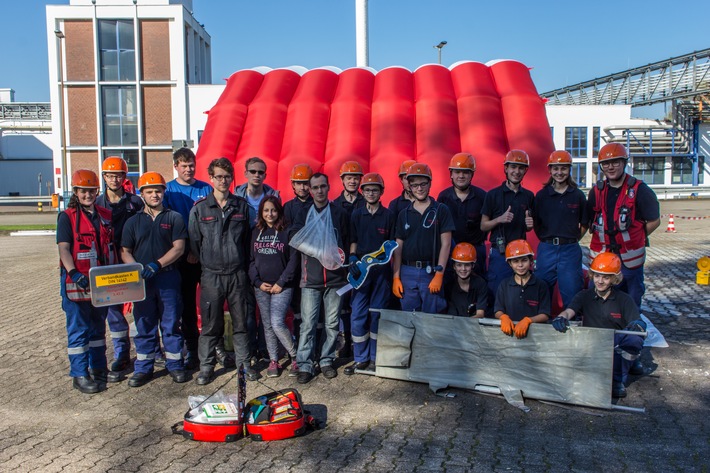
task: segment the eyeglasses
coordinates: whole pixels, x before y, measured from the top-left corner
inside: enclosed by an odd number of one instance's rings
[[[607,169],[611,167],[619,167],[623,165],[624,164],[624,160],[622,159],[618,159],[620,160],[616,160],[606,161],[600,164],[600,165],[603,169]]]
[[[423,183],[411,184],[410,183],[410,188],[413,189],[424,189],[429,186],[430,183],[428,182],[421,182]]]
[[[266,172],[261,170],[257,170],[249,169],[248,172],[253,175],[265,175]]]
[[[111,174],[105,173],[104,175],[104,179],[109,180],[117,181],[122,180],[125,178],[125,175],[121,174]]]
[[[226,175],[214,175],[210,177],[220,182],[223,181],[229,181],[233,179],[233,176],[228,174],[224,174]]]
[[[378,188],[369,188],[365,189],[362,189],[362,193],[365,194],[377,194],[381,192],[382,191]]]

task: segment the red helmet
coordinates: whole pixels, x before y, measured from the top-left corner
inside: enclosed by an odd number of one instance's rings
[[[366,185],[379,185],[384,191],[384,181],[380,174],[376,173],[368,173],[362,178],[360,186],[362,189]]]
[[[529,157],[527,153],[523,150],[513,149],[508,152],[505,157],[504,164],[518,164],[526,166],[529,166]]]
[[[456,154],[451,158],[449,166],[449,170],[469,170],[475,172],[476,168],[476,164],[475,159],[471,154],[462,152]]]
[[[291,172],[290,179],[292,181],[308,181],[313,174],[312,170],[308,164],[298,164],[293,167]]]
[[[103,161],[102,166],[102,173],[110,172],[119,173],[119,172],[126,173],[128,172],[128,167],[126,161],[120,157],[114,156],[110,156]]]
[[[406,160],[401,163],[398,174],[400,178],[405,175],[406,175],[409,168],[411,166],[417,162],[414,160]]]
[[[164,178],[160,173],[156,172],[149,171],[140,176],[138,180],[138,190],[141,191],[144,187],[155,186],[161,186],[166,189],[166,183]]]
[[[84,169],[79,169],[72,174],[71,184],[72,188],[76,188],[97,189],[100,187],[98,178],[95,172],[90,170]]]
[[[520,239],[512,241],[507,245],[505,250],[506,260],[508,260],[528,255],[532,257],[535,255],[529,243],[526,240]]]
[[[551,153],[548,159],[548,166],[557,165],[572,165],[572,158],[569,152],[562,150],[556,150]]]
[[[339,173],[340,177],[350,174],[351,175],[362,175],[364,174],[362,166],[356,161],[346,161],[341,165]]]
[[[604,252],[597,255],[593,260],[590,266],[590,270],[599,274],[616,275],[621,272],[622,264],[620,257],[614,253],[608,252]]]
[[[599,163],[606,161],[617,159],[628,159],[628,152],[625,146],[619,143],[608,143],[601,148],[598,154],[598,159]]]
[[[406,175],[407,179],[414,177],[426,177],[432,180],[432,173],[430,168],[427,164],[421,163],[413,163],[409,168]]]
[[[472,244],[465,242],[456,245],[452,252],[451,259],[456,262],[465,263],[476,263],[477,255],[475,247]]]

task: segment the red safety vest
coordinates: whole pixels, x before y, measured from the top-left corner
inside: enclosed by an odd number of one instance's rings
[[[607,214],[606,201],[609,185],[604,181],[599,181],[594,188],[595,198],[593,230],[590,246],[592,258],[602,252],[612,252],[619,254],[626,267],[632,269],[642,266],[645,261],[646,252],[645,247],[646,243],[645,222],[636,219],[636,200],[641,181],[627,174],[622,185],[620,193],[615,205],[613,217],[614,228],[610,229],[605,228],[607,221]]]
[[[76,269],[88,277],[90,268],[100,266],[115,264],[116,258],[113,241],[113,228],[111,224],[111,210],[102,207],[94,206],[99,215],[100,229],[98,240],[95,228],[88,216],[77,208],[71,208],[64,211],[72,223],[73,242],[72,247],[72,256]],[[67,297],[73,301],[91,301],[90,292],[79,287],[74,283],[68,273],[65,280]]]

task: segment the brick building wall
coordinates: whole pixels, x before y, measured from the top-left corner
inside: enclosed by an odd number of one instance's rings
[[[91,86],[72,86],[67,88],[67,112],[68,110],[67,137],[69,146],[96,146],[98,142],[96,119],[96,102],[95,87]]]
[[[68,20],[64,22],[66,62],[66,80],[71,81],[94,81],[95,77],[94,40],[93,26],[92,21],[70,21]]]
[[[168,22],[163,20],[161,21],[154,21],[142,20],[140,23],[142,80],[170,80],[170,48]]]
[[[71,151],[68,155],[69,162],[71,162],[71,171],[72,173],[79,169],[87,169],[95,172],[100,176],[97,153],[96,151]]]
[[[155,145],[170,145],[172,142],[172,119],[171,90],[171,86],[143,86],[144,143],[148,146]]]
[[[173,179],[173,167],[172,152],[168,151],[145,151],[146,171],[151,171],[158,172],[164,177],[167,182]]]

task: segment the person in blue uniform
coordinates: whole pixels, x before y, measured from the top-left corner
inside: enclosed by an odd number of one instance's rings
[[[522,187],[522,182],[529,167],[529,158],[526,152],[521,150],[511,150],[506,156],[504,162],[504,171],[507,179],[500,186],[490,190],[487,194],[482,209],[481,228],[482,232],[490,232],[490,238],[491,246],[488,265],[487,277],[490,293],[495,295],[499,284],[503,279],[510,277],[513,273],[505,258],[505,248],[509,242],[520,239],[526,239],[527,232],[533,230],[533,222],[532,213],[534,205],[534,193]]]
[[[510,336],[514,335],[519,339],[526,338],[531,323],[544,323],[548,321],[551,310],[549,290],[545,282],[537,278],[532,272],[534,253],[528,242],[524,240],[514,240],[506,246],[506,260],[511,267],[514,274],[502,281],[497,290],[494,307],[495,317],[501,321],[500,327],[502,332]]]
[[[488,288],[485,280],[473,271],[477,258],[477,251],[471,243],[463,242],[456,245],[453,250],[451,257],[456,278],[452,283],[445,286],[445,293],[448,306],[446,311],[450,315],[483,318],[488,306]]]
[[[391,268],[389,264],[371,266],[363,284],[352,292],[351,301],[352,310],[351,317],[354,363],[344,369],[344,374],[351,375],[357,370],[375,371],[376,349],[379,314],[369,310],[385,308],[390,294],[390,284],[392,276]],[[350,222],[350,272],[355,278],[359,278],[361,274],[355,263],[365,255],[379,250],[385,241],[394,239],[395,215],[381,204],[380,199],[385,189],[383,177],[376,173],[368,173],[363,178],[361,184],[362,193],[366,202],[365,206],[354,210]]]
[[[168,182],[164,198],[164,206],[179,213],[187,226],[189,219],[189,213],[196,201],[207,196],[212,190],[211,184],[195,179],[196,159],[195,154],[189,148],[181,148],[173,153],[173,162],[176,178]],[[201,267],[198,257],[191,252],[188,240],[185,252],[178,263],[181,279],[181,296],[183,304],[182,315],[182,330],[185,341],[186,354],[185,363],[186,368],[192,370],[199,366],[198,347],[199,332],[197,322],[197,311],[196,290],[201,277]],[[223,340],[217,354],[221,364],[234,366],[232,361],[223,350]]]
[[[128,170],[127,162],[120,157],[112,156],[105,159],[102,165],[102,175],[105,185],[105,192],[97,197],[96,204],[111,211],[114,232],[115,248],[120,248],[122,231],[127,219],[142,211],[144,206],[143,201],[136,195],[125,190],[124,184]],[[121,378],[121,372],[127,369],[130,363],[130,349],[129,326],[124,314],[124,303],[108,307],[107,320],[114,350],[114,358],[107,378],[107,382],[118,382]],[[122,263],[119,252],[117,263]]]
[[[548,167],[550,177],[543,188],[535,196],[533,220],[534,228],[539,240],[535,274],[549,285],[551,295],[557,283],[563,304],[566,307],[572,299],[583,287],[582,264],[582,252],[578,241],[587,229],[588,220],[585,195],[577,187],[570,174],[572,163],[571,155],[565,150],[556,150],[548,157]]]
[[[400,165],[398,175],[403,190],[401,194],[390,202],[388,207],[394,214],[396,218],[402,210],[406,209],[415,200],[411,192],[407,178],[407,172],[410,166],[417,162],[414,160],[405,160]]]
[[[558,331],[564,333],[569,329],[569,320],[576,316],[582,316],[582,326],[587,327],[646,332],[646,324],[640,317],[638,309],[631,297],[615,287],[623,277],[621,273],[622,265],[621,259],[616,254],[605,252],[595,256],[590,266],[594,286],[576,294],[568,306],[551,324]],[[643,339],[641,335],[625,334],[615,334],[614,343],[612,397],[621,398],[627,396],[626,384],[631,368],[643,348]]]
[[[234,167],[228,158],[217,158],[209,163],[208,170],[214,191],[196,203],[190,213],[189,232],[192,252],[197,255],[202,265],[200,305],[202,317],[202,329],[199,339],[200,372],[196,380],[197,385],[205,385],[213,381],[218,342],[223,338],[225,326],[224,319],[224,303],[227,302],[232,324],[235,359],[237,366],[244,364],[247,378],[252,381],[258,379],[258,374],[250,363],[250,350],[247,319],[249,315],[247,304],[249,284],[248,271],[250,255],[251,232],[249,206],[246,200],[230,192],[234,176]]]
[[[187,232],[182,215],[163,206],[163,198],[166,186],[163,176],[156,172],[146,172],[138,179],[138,187],[145,204],[144,210],[127,220],[122,235],[122,258],[125,263],[140,263],[144,268],[141,275],[145,281],[146,298],[142,301],[135,302],[133,311],[137,334],[134,339],[137,356],[134,366],[134,373],[127,383],[132,387],[141,387],[152,379],[156,354],[159,349],[161,335],[165,353],[165,367],[175,383],[187,382],[182,356],[183,340],[181,329],[182,302],[181,297],[181,277],[176,264],[185,250]]]
[[[427,164],[416,163],[409,167],[407,176],[412,193],[416,200],[405,210],[400,213],[397,219],[395,234],[398,247],[394,252],[393,277],[392,290],[395,296],[401,299],[401,308],[405,311],[422,311],[428,313],[440,313],[446,309],[446,301],[441,292],[445,270],[451,249],[451,234],[455,228],[453,220],[447,207],[436,202],[429,194],[432,178],[431,170]]]
[[[99,187],[99,180],[95,173],[89,170],[78,170],[73,173],[71,181],[73,193],[65,211],[58,215],[56,238],[60,260],[60,292],[62,299],[62,307],[66,315],[67,347],[73,387],[86,394],[98,393],[107,380],[107,366],[105,336],[107,307],[94,307],[91,302],[89,271],[91,267],[114,264],[114,241],[110,210],[94,205]]]
[[[437,197],[437,201],[447,206],[452,215],[456,228],[452,234],[453,245],[464,242],[471,243],[475,248],[478,256],[474,269],[475,273],[485,278],[486,260],[486,252],[485,241],[488,233],[481,231],[481,211],[486,195],[484,190],[471,184],[476,170],[476,163],[474,157],[468,153],[457,153],[450,160],[449,169],[452,186],[443,190]]]

